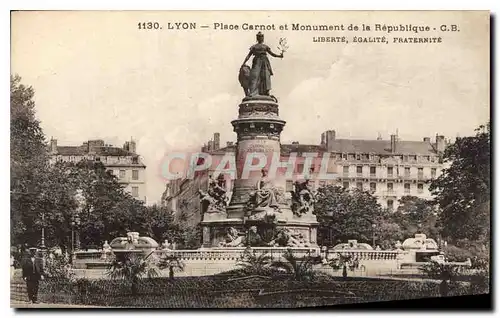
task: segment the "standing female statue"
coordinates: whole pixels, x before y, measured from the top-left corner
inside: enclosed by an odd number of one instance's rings
[[[243,63],[240,69],[240,82],[245,91],[245,95],[248,96],[264,95],[269,96],[269,92],[271,89],[271,77],[273,73],[270,62],[266,54],[279,58],[283,58],[283,52],[280,54],[276,54],[271,51],[270,47],[264,44],[264,35],[260,32],[256,35],[257,43],[250,47],[250,50]],[[252,55],[254,56],[251,70],[245,65]]]

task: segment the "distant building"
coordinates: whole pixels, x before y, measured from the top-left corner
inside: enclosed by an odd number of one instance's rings
[[[328,130],[321,135],[321,141],[319,145],[309,145],[296,142],[281,145],[281,151],[282,161],[286,161],[290,153],[297,153],[294,173],[299,174],[303,173],[304,165],[302,154],[307,153],[317,153],[320,158],[326,151],[330,156],[330,163],[326,171],[337,174],[337,178],[333,180],[311,180],[313,189],[330,184],[369,191],[375,196],[382,207],[392,210],[397,208],[399,199],[404,196],[414,196],[426,199],[432,198],[429,188],[430,181],[436,178],[441,174],[443,167],[441,155],[447,144],[444,137],[437,135],[435,141],[431,142],[430,138],[426,137],[421,141],[402,141],[395,135],[391,135],[390,140],[383,140],[380,136],[375,140],[337,139],[335,130]],[[169,207],[178,213],[185,210],[191,217],[191,222],[195,223],[201,220],[198,189],[206,190],[208,186],[208,178],[214,172],[209,170],[191,180],[187,179],[172,180],[168,185],[162,197],[162,204]],[[215,162],[227,153],[235,153],[236,144],[228,141],[226,147],[220,148],[219,134],[215,133],[213,138],[201,148],[202,152],[210,153]],[[230,197],[233,181],[226,177],[226,187]],[[289,180],[286,186],[286,191],[291,191],[293,187],[293,181]],[[319,171],[319,166],[315,163],[314,171]],[[178,205],[182,203],[183,207],[193,206],[185,209]]]
[[[87,160],[100,162],[117,177],[118,181],[124,188],[128,192],[135,198],[146,202],[146,178],[145,171],[146,167],[139,156],[136,152],[136,145],[135,141],[127,141],[122,148],[112,146],[104,143],[104,140],[90,140],[79,146],[57,146],[57,139],[51,139],[49,149],[52,163],[59,162],[71,162],[76,163],[82,160]]]
[[[355,188],[371,191],[381,205],[387,209],[397,209],[398,201],[401,197],[410,195],[425,199],[432,198],[429,188],[430,181],[438,177],[442,172],[443,166],[441,156],[447,144],[443,136],[437,135],[435,141],[431,142],[430,138],[426,137],[421,141],[404,141],[399,139],[397,135],[391,135],[390,140],[383,140],[379,137],[375,140],[336,139],[334,130],[322,133],[321,145],[335,157],[339,176],[337,184],[347,188]]]

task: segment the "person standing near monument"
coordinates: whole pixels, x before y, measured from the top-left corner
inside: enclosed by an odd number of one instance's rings
[[[38,303],[38,293],[39,281],[44,279],[44,268],[43,259],[36,256],[37,248],[29,248],[29,255],[24,261],[22,268],[22,276],[24,281],[26,281],[28,294],[29,302],[34,303]]]

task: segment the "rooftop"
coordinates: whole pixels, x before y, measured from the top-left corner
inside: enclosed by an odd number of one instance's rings
[[[102,147],[95,147],[92,153],[103,156],[134,156],[135,154],[124,149],[117,147],[107,146]],[[90,153],[85,147],[81,146],[57,146],[57,153],[61,155],[67,155],[80,156],[85,155]]]
[[[340,153],[363,153],[384,154],[391,155],[391,142],[388,140],[367,140],[345,139],[338,139],[331,141],[331,152]],[[424,141],[404,141],[398,140],[395,154],[422,155],[436,155],[437,153],[432,143]],[[327,151],[326,146],[320,145],[300,144],[295,143],[291,144],[281,144],[281,154],[286,155],[293,152],[302,153],[308,152],[319,153]],[[212,152],[214,154],[223,154],[229,152],[235,152],[236,145],[231,145]]]

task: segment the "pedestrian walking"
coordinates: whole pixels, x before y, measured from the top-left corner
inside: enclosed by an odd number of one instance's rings
[[[36,256],[37,248],[29,248],[29,255],[24,261],[22,267],[22,272],[23,280],[26,281],[28,294],[29,302],[34,303],[38,303],[38,293],[39,281],[44,279],[44,272],[43,259]]]

